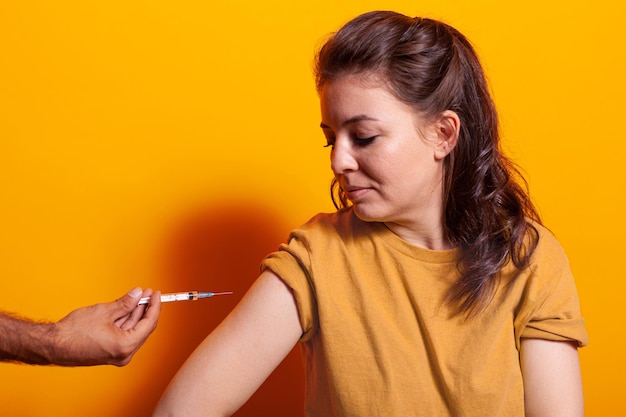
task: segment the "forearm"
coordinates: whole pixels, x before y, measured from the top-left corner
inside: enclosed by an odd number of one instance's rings
[[[53,363],[54,339],[54,329],[55,325],[52,323],[36,322],[15,317],[5,313],[0,313],[0,361],[19,362],[30,364],[47,365]]]
[[[76,309],[57,322],[51,323],[35,322],[0,312],[0,361],[8,361],[42,365],[53,364],[63,366],[86,366],[108,364],[119,366],[126,365],[155,328],[160,314],[160,293],[147,289],[136,288],[113,302],[97,304]],[[141,296],[151,297],[149,305],[137,305]]]

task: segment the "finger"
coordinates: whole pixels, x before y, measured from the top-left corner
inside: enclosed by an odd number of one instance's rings
[[[126,320],[130,317],[130,314],[129,314],[115,320],[114,323],[116,326],[121,328],[121,327]]]
[[[146,337],[156,328],[160,314],[161,310],[160,291],[154,291],[151,297],[149,305],[144,315],[135,326],[133,329],[144,337]]]
[[[119,326],[123,330],[128,330],[133,328],[139,321],[142,318],[149,306],[147,305],[137,305],[132,311],[125,321]],[[143,291],[142,297],[150,297],[152,294],[152,290],[149,288]]]
[[[140,287],[136,287],[121,297],[116,300],[112,303],[109,303],[114,306],[112,307],[115,312],[114,320],[121,318],[130,314],[134,310],[135,310],[142,294],[142,290]]]
[[[149,310],[146,315],[146,318],[151,321],[157,322],[160,315],[162,303],[161,305],[161,295],[160,291],[155,291],[151,297],[150,306]]]
[[[131,313],[136,309],[141,296],[143,292],[140,287],[136,287],[123,296],[111,303],[106,304],[114,316],[114,324],[121,328],[125,321],[129,319]]]

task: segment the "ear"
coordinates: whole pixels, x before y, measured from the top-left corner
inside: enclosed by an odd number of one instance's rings
[[[457,114],[457,113],[451,110],[444,110],[432,124],[437,140],[436,141],[435,158],[438,160],[445,158],[453,150],[457,143],[460,129],[460,119]]]

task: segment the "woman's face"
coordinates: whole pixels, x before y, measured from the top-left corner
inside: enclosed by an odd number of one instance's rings
[[[320,93],[322,122],[321,126],[331,150],[331,167],[337,180],[354,207],[355,213],[361,220],[385,222],[393,231],[393,226],[414,228],[433,223],[441,224],[442,212],[442,157],[438,151],[437,135],[431,135],[433,129],[411,107],[400,101],[376,78],[351,75],[346,75],[325,84]]]

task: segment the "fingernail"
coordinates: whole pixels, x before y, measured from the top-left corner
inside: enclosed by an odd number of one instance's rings
[[[129,291],[128,294],[129,295],[133,298],[135,298],[139,297],[142,293],[143,292],[140,286]]]

